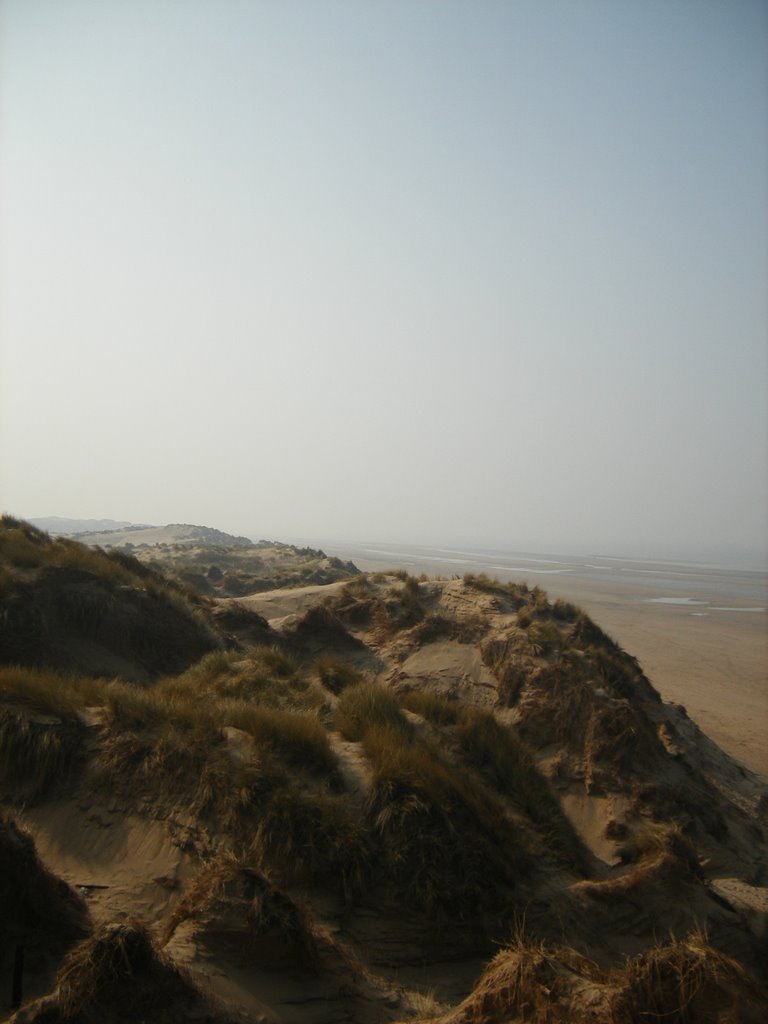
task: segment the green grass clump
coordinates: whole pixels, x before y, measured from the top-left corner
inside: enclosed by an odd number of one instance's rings
[[[362,739],[371,728],[384,726],[407,737],[411,736],[413,729],[403,715],[398,699],[392,692],[381,686],[373,683],[362,683],[342,691],[336,711],[336,726],[346,738],[353,741]]]

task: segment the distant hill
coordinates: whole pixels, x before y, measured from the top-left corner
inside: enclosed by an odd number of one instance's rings
[[[265,540],[255,542],[244,536],[233,535],[211,527],[191,524],[171,524],[160,526],[127,523],[123,525],[111,520],[76,520],[51,517],[35,520],[33,525],[54,535],[72,538],[90,547],[132,555],[168,579],[172,579],[207,596],[236,597],[251,593],[289,586],[331,583],[357,575],[359,571],[353,563],[327,556],[322,550]],[[71,532],[64,529],[66,525],[76,527]]]
[[[114,531],[123,529],[127,527],[137,528],[135,524],[125,521],[118,521],[110,519],[78,519],[53,516],[27,520],[33,525],[46,532],[57,535],[73,535],[85,532],[106,531]]]
[[[249,548],[255,546],[248,537],[232,535],[214,528],[204,526],[187,524],[171,524],[164,526],[128,525],[122,528],[99,529],[95,527],[77,534],[77,540],[92,546],[108,547],[179,545],[192,547],[206,546]]]

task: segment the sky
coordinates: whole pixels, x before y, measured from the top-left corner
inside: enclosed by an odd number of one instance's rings
[[[257,537],[497,546],[520,550],[737,551],[765,560],[768,501],[768,3],[746,0],[0,0],[0,506],[15,515],[111,518],[147,523],[192,522]]]

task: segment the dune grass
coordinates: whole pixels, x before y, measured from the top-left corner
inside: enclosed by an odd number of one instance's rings
[[[447,726],[454,725],[458,719],[459,713],[459,706],[457,702],[425,690],[413,689],[400,694],[399,697],[401,705],[408,710],[417,714],[438,726]]]
[[[489,791],[465,779],[422,740],[411,738],[400,729],[384,724],[368,727],[362,742],[372,770],[372,784],[367,815],[381,851],[386,874],[402,891],[408,904],[431,913],[442,911],[461,916],[504,904],[518,880],[528,872],[529,862],[519,835],[504,815],[501,807]]]
[[[371,843],[367,827],[351,809],[343,797],[325,794],[299,792],[294,787],[286,786],[272,794],[272,798],[259,816],[247,853],[283,882],[338,884],[347,901],[364,888],[371,868]]]
[[[456,738],[467,763],[477,770],[499,793],[511,800],[535,823],[553,852],[562,863],[584,872],[588,865],[588,857],[576,833],[562,810],[558,797],[547,780],[536,767],[531,753],[511,728],[501,724],[492,713],[474,709],[463,709],[456,731]]]
[[[320,656],[314,660],[313,669],[322,685],[331,692],[337,695],[351,686],[357,685],[364,681],[362,674],[351,665],[337,658],[329,656]]]
[[[267,874],[252,867],[247,861],[225,853],[203,867],[193,880],[176,906],[166,926],[162,940],[165,945],[182,922],[201,917],[213,917],[215,930],[217,914],[230,919],[233,912],[241,915],[247,954],[251,953],[260,939],[266,940],[266,951],[275,946],[278,958],[283,955],[287,945],[294,961],[293,966],[312,970],[317,966],[318,954],[311,918],[306,908],[282,891]]]
[[[80,702],[77,693],[77,681],[74,677],[63,678],[52,672],[43,672],[17,667],[0,667],[0,785],[11,800],[37,800],[48,794],[56,783],[67,779],[76,763],[84,731],[76,712]]]
[[[410,737],[413,731],[412,727],[403,716],[400,704],[396,696],[389,690],[377,684],[371,683],[362,683],[344,690],[339,699],[335,716],[336,727],[349,740],[362,740],[370,728],[385,726],[395,732],[399,732],[405,737]]]
[[[768,999],[741,965],[712,946],[705,933],[699,931],[688,936],[653,948],[629,960],[611,1007],[615,1024],[633,1024],[640,1021],[663,1021],[672,1024],[718,1024],[723,1021],[757,1021],[768,1012]]]

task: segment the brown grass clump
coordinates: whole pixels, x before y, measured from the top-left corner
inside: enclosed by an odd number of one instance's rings
[[[371,683],[362,683],[347,689],[341,694],[336,711],[336,726],[347,739],[355,741],[362,739],[370,728],[384,726],[408,736],[412,735],[413,729],[403,715],[397,697],[389,690],[377,684]]]
[[[336,615],[346,624],[354,626],[364,626],[370,624],[373,615],[379,601],[376,589],[366,574],[361,574],[353,579],[343,587],[338,595],[329,602]]]
[[[363,677],[360,672],[351,665],[339,659],[328,656],[319,656],[314,663],[314,670],[322,685],[331,692],[337,695],[349,687],[362,683]]]
[[[463,576],[463,584],[470,588],[493,596],[499,601],[501,606],[511,610],[516,610],[524,605],[529,597],[529,589],[526,583],[519,584],[512,582],[502,583],[497,579],[492,579],[485,573],[474,574],[468,573]]]
[[[549,950],[542,944],[520,937],[508,948],[498,953],[487,967],[471,994],[460,1006],[440,1019],[440,1024],[506,1024],[513,1021],[529,1024],[585,1024],[597,1021],[610,1022],[603,990],[607,976],[595,963],[570,949]]]
[[[501,805],[487,789],[464,778],[422,741],[408,739],[401,731],[383,726],[367,730],[362,744],[372,766],[372,782],[368,810],[369,821],[380,847],[387,876],[401,889],[408,904],[430,912],[442,910],[459,917],[504,906],[518,881],[529,872],[530,862],[519,833],[505,817]]]
[[[679,940],[641,954],[628,962],[622,983],[612,999],[612,1021],[616,1024],[637,1024],[663,1021],[671,1024],[760,1024],[768,1018],[768,997],[738,963],[713,948],[701,933],[695,933],[685,940]]]
[[[768,1010],[768,1001],[757,983],[737,963],[710,946],[704,937],[695,932],[689,938],[654,948],[631,959],[623,969],[609,972],[569,947],[551,948],[521,937],[491,961],[469,997],[454,1010],[439,1018],[439,1024],[523,1024],[658,1024],[663,1021],[672,1024],[763,1024]]]
[[[24,709],[2,708],[0,712],[0,786],[6,797],[14,802],[37,800],[48,794],[54,784],[65,781],[75,763],[83,730],[74,723],[32,713]]]
[[[531,671],[531,662],[525,658],[525,652],[521,648],[519,635],[514,634],[510,636],[490,638],[481,644],[480,651],[483,662],[490,670],[498,682],[498,703],[503,706],[512,707],[516,705]]]
[[[216,605],[212,614],[216,625],[242,645],[267,645],[274,641],[274,633],[266,619],[254,610],[234,600],[230,605]]]
[[[310,608],[285,631],[289,643],[304,654],[314,654],[328,650],[356,651],[364,648],[362,642],[350,634],[342,620],[329,603],[315,605]]]
[[[155,1024],[176,1024],[180,1020],[198,1019],[213,1023],[233,1020],[229,1016],[213,1007],[186,976],[156,949],[146,930],[138,921],[105,925],[72,952],[60,971],[54,1000],[42,1000],[38,1014],[25,1007],[25,1019],[44,1024],[96,1024],[104,1021],[121,1022],[151,1021]]]
[[[252,857],[275,877],[285,882],[327,883],[331,880],[339,885],[347,900],[363,888],[368,877],[371,860],[371,847],[367,829],[341,797],[323,794],[307,795],[286,787],[272,795],[259,814],[249,852]]]
[[[537,825],[557,856],[571,868],[585,872],[588,864],[588,857],[577,835],[561,808],[558,798],[549,783],[536,767],[531,754],[512,729],[501,724],[491,713],[473,709],[464,709],[456,733],[459,746],[466,759],[497,791],[511,800]]]
[[[405,573],[394,573],[396,577],[404,581],[402,587],[390,587],[377,603],[372,617],[373,637],[379,644],[388,642],[401,631],[413,627],[423,619],[426,613],[421,597],[420,585],[418,579]]]
[[[458,719],[460,708],[458,702],[428,691],[415,689],[399,694],[400,702],[403,707],[412,712],[439,726],[448,726],[455,725]]]
[[[66,779],[75,765],[85,731],[75,712],[77,682],[52,673],[12,667],[0,669],[0,786],[6,797],[15,802],[36,800],[46,795],[56,783]]]

